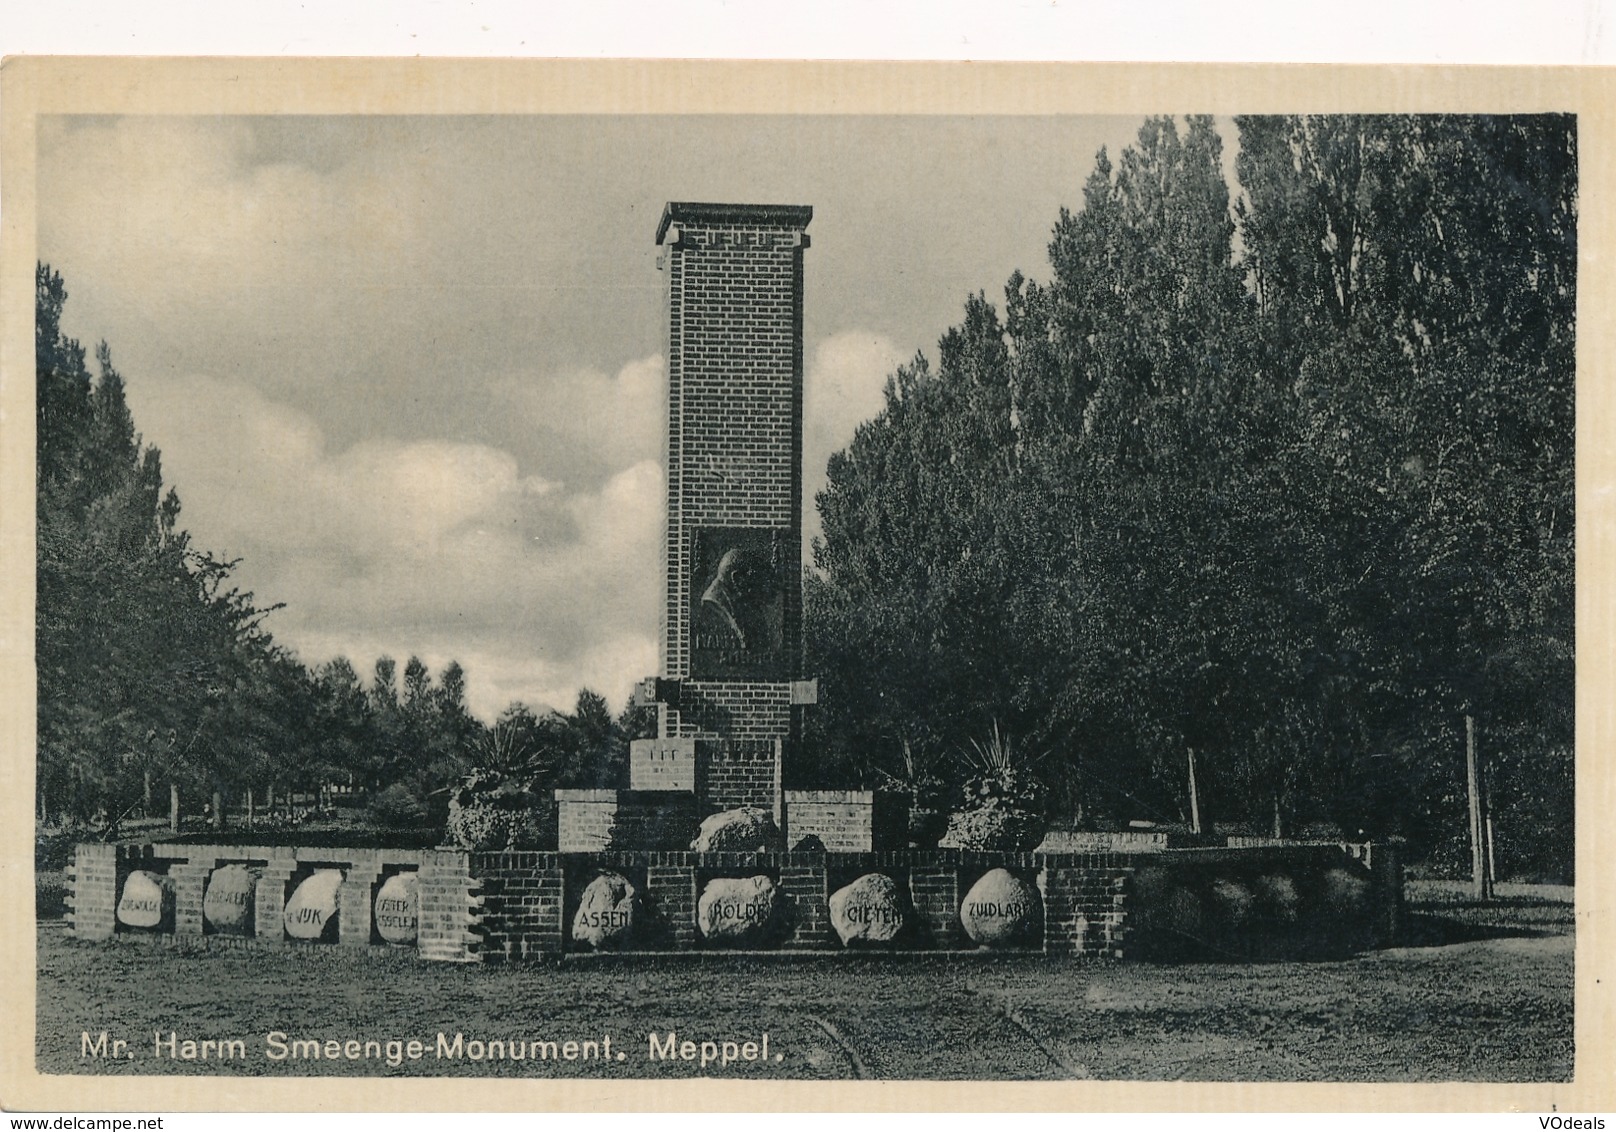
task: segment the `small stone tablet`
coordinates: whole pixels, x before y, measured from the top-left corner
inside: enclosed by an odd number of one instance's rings
[[[139,869],[129,874],[124,883],[123,890],[116,911],[117,920],[125,926],[135,928],[155,928],[172,921],[173,903],[173,882],[165,875]]]
[[[766,936],[774,918],[777,900],[777,887],[768,876],[755,876],[750,878],[722,878],[709,881],[698,902],[698,927],[705,938],[732,943],[754,943]]]
[[[338,915],[338,892],[344,879],[341,870],[323,869],[313,873],[300,884],[285,907],[284,918],[286,932],[292,939],[319,940],[329,925],[334,924]]]
[[[869,942],[889,942],[897,936],[906,922],[905,902],[897,883],[886,874],[866,874],[829,896],[829,908],[832,924],[844,944],[860,941]]]
[[[572,938],[597,948],[608,947],[625,942],[633,933],[636,898],[635,888],[621,875],[607,872],[595,877],[583,890],[572,927]]]
[[[384,882],[376,895],[373,916],[378,933],[386,942],[396,944],[414,944],[418,939],[419,874],[411,870],[393,875]]]
[[[208,880],[203,905],[203,913],[207,924],[216,934],[248,936],[253,935],[255,892],[258,878],[245,865],[235,864],[214,869]]]
[[[989,870],[969,891],[960,908],[960,919],[967,935],[976,943],[991,947],[1034,942],[1042,917],[1041,899],[1035,887],[1004,869]]]

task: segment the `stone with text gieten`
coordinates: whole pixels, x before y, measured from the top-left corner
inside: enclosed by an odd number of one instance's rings
[[[874,873],[864,875],[832,894],[829,899],[829,910],[832,924],[844,944],[859,942],[883,943],[892,941],[902,930],[906,922],[905,906],[898,884],[886,874]]]
[[[342,871],[334,869],[322,869],[314,872],[301,883],[285,906],[284,919],[286,932],[292,939],[315,940],[332,938],[338,913],[338,893],[343,880]]]

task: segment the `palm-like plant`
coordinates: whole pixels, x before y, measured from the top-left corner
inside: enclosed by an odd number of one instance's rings
[[[966,808],[995,806],[1036,812],[1043,800],[1043,787],[1030,768],[1044,758],[1047,752],[1028,757],[1017,750],[1009,733],[995,720],[987,739],[974,739],[959,751],[968,773],[964,788]]]

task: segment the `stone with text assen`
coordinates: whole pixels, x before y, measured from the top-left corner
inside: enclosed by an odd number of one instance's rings
[[[574,940],[587,943],[596,948],[609,947],[626,941],[633,933],[637,892],[624,876],[606,871],[597,876],[584,888],[573,920],[572,935]]]

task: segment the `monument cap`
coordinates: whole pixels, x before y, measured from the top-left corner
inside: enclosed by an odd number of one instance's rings
[[[729,224],[736,225],[774,225],[799,229],[807,227],[814,213],[811,206],[776,204],[736,204],[693,202],[667,202],[656,233],[656,244],[661,245],[672,224],[709,225]]]

